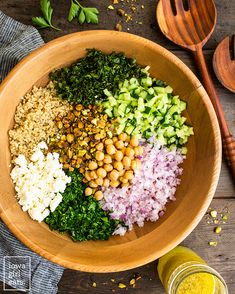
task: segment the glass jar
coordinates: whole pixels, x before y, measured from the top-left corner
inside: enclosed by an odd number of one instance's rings
[[[228,290],[226,284],[224,280],[217,271],[208,266],[204,260],[194,252],[186,247],[179,246],[174,249],[159,259],[158,267],[158,271],[159,277],[165,289],[168,294],[228,294]]]

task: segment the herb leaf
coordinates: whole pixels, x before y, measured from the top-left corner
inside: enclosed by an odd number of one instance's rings
[[[84,22],[96,24],[98,23],[98,16],[99,12],[96,8],[90,7],[84,7],[80,4],[78,0],[71,0],[71,4],[70,9],[68,15],[68,21],[72,21],[75,17],[77,17],[80,24],[83,24]]]
[[[46,28],[51,26],[47,23],[43,17],[32,17],[32,20],[33,24],[38,26],[42,28]]]
[[[97,24],[98,22],[98,10],[95,8],[91,8],[87,7],[89,8],[84,8],[83,10],[85,14],[86,17],[86,21],[89,23]]]
[[[51,25],[51,21],[53,10],[52,8],[49,0],[40,0],[40,4],[41,10],[46,21]]]
[[[83,10],[81,10],[78,18],[79,23],[82,24],[85,22],[86,18],[85,14]]]
[[[52,23],[52,16],[53,10],[51,6],[50,0],[40,0],[40,6],[43,16],[44,17],[32,17],[32,21],[33,23],[41,28],[46,28],[50,27],[56,30],[60,30],[60,29],[53,26]]]
[[[71,0],[71,4],[68,16],[68,21],[71,22],[77,15],[79,11],[80,7],[80,6],[72,1]]]

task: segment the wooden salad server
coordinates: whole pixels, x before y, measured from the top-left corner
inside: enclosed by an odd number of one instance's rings
[[[156,15],[159,26],[163,34],[174,43],[192,52],[201,73],[203,83],[209,95],[217,116],[220,126],[223,144],[223,150],[232,173],[233,178],[235,181],[235,142],[230,132],[218,97],[206,64],[205,58],[202,49],[205,44],[208,40],[213,32],[216,24],[217,16],[217,11],[213,0],[160,0],[157,6]]]
[[[228,36],[222,41],[220,42],[215,51],[213,58],[213,65],[215,73],[218,79],[224,87],[225,87],[230,91],[235,93],[235,36],[234,34],[231,38]]]

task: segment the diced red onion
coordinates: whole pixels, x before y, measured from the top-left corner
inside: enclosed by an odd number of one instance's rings
[[[182,168],[179,167],[185,157],[181,155],[179,151],[170,151],[165,147],[161,147],[157,142],[152,140],[151,143],[141,143],[144,148],[144,152],[141,160],[142,164],[139,170],[136,170],[132,185],[128,187],[120,188],[103,188],[104,198],[100,203],[103,209],[110,212],[110,216],[114,219],[119,219],[123,221],[126,227],[118,226],[114,234],[124,235],[127,230],[131,230],[135,223],[141,227],[144,225],[144,221],[155,221],[164,214],[166,202],[175,200],[174,194],[177,186],[180,182],[178,178],[182,173]]]

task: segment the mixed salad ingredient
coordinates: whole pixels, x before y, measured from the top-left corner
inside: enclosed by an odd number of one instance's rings
[[[167,202],[176,200],[175,193],[183,170],[181,166],[187,152],[186,144],[189,136],[193,134],[193,129],[186,124],[186,118],[181,115],[188,105],[177,96],[173,95],[173,89],[164,82],[150,77],[149,68],[141,68],[134,59],[125,57],[122,53],[107,54],[94,49],[89,49],[86,57],[80,59],[70,66],[55,71],[50,74],[51,80],[45,88],[35,88],[25,96],[17,108],[15,116],[15,124],[9,132],[9,138],[13,167],[11,175],[16,191],[16,196],[24,211],[27,211],[32,218],[40,222],[45,221],[51,229],[69,234],[74,241],[95,240],[107,240],[112,234],[124,235],[127,231],[132,230],[134,225],[143,226],[145,221],[155,221],[164,215]]]
[[[166,203],[170,200],[175,200],[174,193],[175,195],[176,188],[180,181],[177,177],[182,174],[182,169],[178,165],[182,163],[184,158],[179,151],[174,150],[169,152],[165,147],[161,148],[160,144],[156,141],[152,140],[152,144],[144,143],[144,150],[141,167],[136,172],[131,185],[122,189],[104,188],[104,200],[101,201],[102,208],[107,211],[111,211],[110,216],[114,219],[120,219],[125,225],[125,227],[119,226],[115,233],[123,235],[127,229],[132,230],[134,223],[141,227],[144,225],[144,221],[155,221],[164,214]]]
[[[22,153],[29,160],[35,148],[41,141],[46,141],[51,134],[56,134],[58,130],[55,121],[55,117],[62,117],[70,111],[71,105],[66,101],[60,101],[56,95],[53,83],[51,82],[44,88],[34,86],[31,92],[25,95],[17,107],[14,119],[15,123],[13,127],[9,132],[10,153],[11,151],[12,161]]]
[[[56,87],[57,93],[62,98],[72,102],[80,103],[85,106],[96,103],[98,101],[106,98],[104,91],[106,89],[114,93],[118,89],[119,83],[127,79],[134,77],[139,78],[147,76],[145,72],[141,67],[140,68],[134,59],[128,58],[121,53],[116,53],[106,54],[98,50],[93,49],[89,49],[86,57],[80,59],[75,63],[70,66],[55,71],[50,74],[50,78],[54,83]]]
[[[17,157],[15,161],[15,166],[11,172],[11,177],[14,183],[19,203],[22,207],[23,211],[27,211],[32,218],[40,222],[52,212],[53,212],[62,200],[62,194],[65,190],[66,184],[70,183],[70,177],[66,176],[62,168],[62,164],[59,163],[59,153],[48,153],[45,157],[42,151],[47,148],[46,142],[40,142],[31,157],[30,161],[27,161],[24,155],[22,154]]]
[[[50,214],[45,220],[52,230],[57,230],[62,233],[68,232],[74,241],[95,240],[107,240],[120,222],[119,220],[112,220],[109,215],[109,213],[104,211],[101,207],[99,202],[92,197],[88,197],[84,196],[84,191],[86,187],[82,180],[82,176],[76,169],[72,172],[68,172],[68,176],[71,178],[71,182],[67,186],[65,191],[63,194],[63,199],[55,211]]]
[[[170,87],[165,85],[160,81],[150,77],[146,67],[147,77],[138,80],[136,77],[119,84],[119,89],[115,92],[113,94],[106,90],[107,100],[101,104],[110,118],[114,117],[117,118],[117,133],[124,131],[130,135],[134,135],[140,138],[143,137],[147,139],[154,135],[161,144],[166,145],[172,150],[176,147],[180,147],[186,143],[189,136],[193,134],[193,129],[185,124],[186,118],[181,116],[181,114],[186,108],[186,102],[179,99],[179,96],[172,96],[173,89]],[[185,152],[185,148],[181,151]]]

